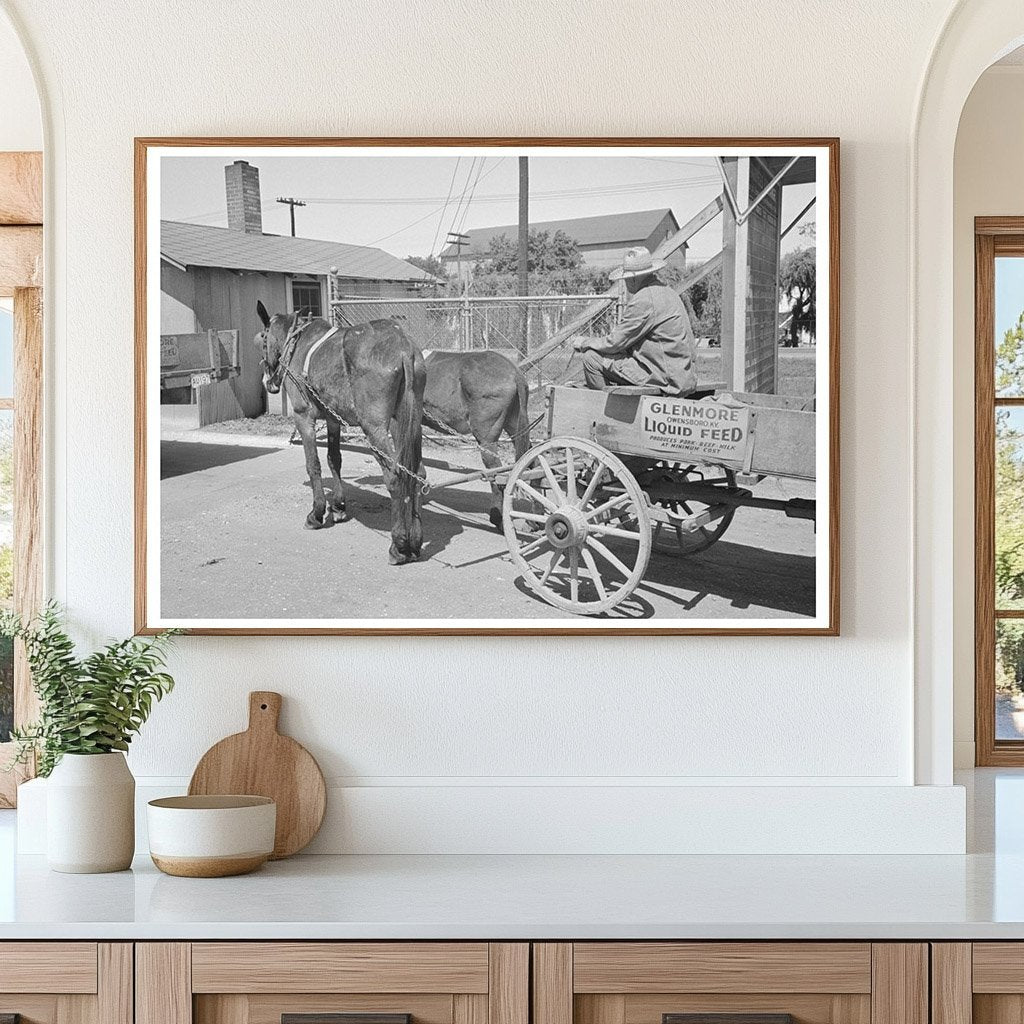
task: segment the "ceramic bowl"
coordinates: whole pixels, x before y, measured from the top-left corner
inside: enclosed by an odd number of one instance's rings
[[[273,852],[275,838],[276,805],[271,798],[245,795],[205,795],[161,798],[149,802],[147,812],[150,850],[153,863],[166,874],[188,877],[223,877],[247,873],[261,866]]]

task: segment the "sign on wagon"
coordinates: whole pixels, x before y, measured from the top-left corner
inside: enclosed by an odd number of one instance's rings
[[[745,406],[735,406],[711,400],[689,400],[646,396],[641,399],[640,417],[640,434],[642,446],[703,461],[740,468],[743,464],[749,435],[750,409]]]

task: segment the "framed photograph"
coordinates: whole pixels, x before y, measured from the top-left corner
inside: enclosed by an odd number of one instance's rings
[[[141,633],[176,626],[203,633],[473,634],[837,634],[839,630],[838,401],[839,142],[835,139],[528,138],[374,139],[137,138],[136,144],[136,626]]]

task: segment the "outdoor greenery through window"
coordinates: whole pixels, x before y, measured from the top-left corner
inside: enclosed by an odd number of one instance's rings
[[[1024,740],[1024,617],[1024,519],[1024,257],[998,257],[995,261],[995,415],[994,546],[995,558],[996,740]]]

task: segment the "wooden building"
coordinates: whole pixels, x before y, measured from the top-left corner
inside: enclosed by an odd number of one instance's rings
[[[211,332],[237,332],[238,372],[197,387],[167,387],[162,392],[162,405],[186,407],[167,411],[178,427],[200,426],[229,419],[261,415],[267,408],[258,350],[252,341],[261,328],[255,306],[260,299],[270,312],[288,312],[309,306],[316,315],[329,315],[327,276],[335,271],[342,290],[349,295],[407,297],[433,278],[426,272],[378,248],[322,240],[263,234],[260,213],[258,169],[241,160],[225,167],[229,226],[218,227],[170,221],[161,222],[161,283],[160,332],[173,352],[173,339]],[[223,345],[222,360],[231,358]]]

